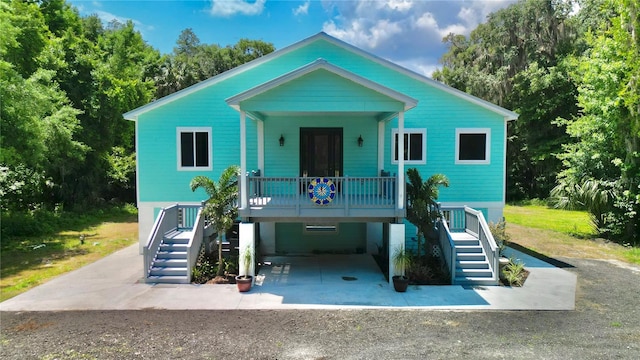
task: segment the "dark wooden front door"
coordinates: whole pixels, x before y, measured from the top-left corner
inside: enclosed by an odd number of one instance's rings
[[[343,176],[343,128],[300,128],[300,176],[323,177]]]

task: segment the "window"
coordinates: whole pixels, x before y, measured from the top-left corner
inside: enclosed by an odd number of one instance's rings
[[[404,129],[404,156],[405,164],[426,164],[426,129]],[[397,163],[399,158],[398,144],[399,138],[398,129],[393,129],[392,134],[392,139],[393,163]]]
[[[177,128],[178,170],[211,170],[212,166],[211,161],[212,157],[211,134],[211,128]]]
[[[490,164],[490,135],[491,133],[489,128],[473,128],[469,129],[456,129],[456,164]]]

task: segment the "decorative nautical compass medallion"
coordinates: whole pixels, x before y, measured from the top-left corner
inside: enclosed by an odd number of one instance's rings
[[[319,205],[326,205],[330,203],[335,197],[335,193],[336,187],[334,183],[330,180],[326,178],[316,178],[311,181],[308,187],[308,193],[311,201]]]

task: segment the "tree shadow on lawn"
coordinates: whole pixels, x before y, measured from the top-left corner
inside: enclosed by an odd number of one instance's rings
[[[82,245],[77,235],[56,235],[52,236],[35,237],[19,241],[14,240],[13,246],[4,248],[0,255],[0,262],[1,266],[0,273],[2,278],[8,277],[24,271],[33,270],[48,266],[54,261],[58,261],[77,256],[87,254],[89,251],[83,247],[92,245],[87,245],[91,237],[87,237],[87,244]],[[77,242],[77,245],[72,243]]]
[[[554,258],[549,257],[545,255],[510,241],[507,246],[515,250],[535,258],[550,264],[558,268],[576,268],[572,265]]]

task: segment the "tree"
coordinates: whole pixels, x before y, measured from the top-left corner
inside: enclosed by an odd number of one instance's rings
[[[600,21],[598,28],[588,32],[586,36],[587,49],[582,56],[575,58],[575,71],[571,74],[579,80],[578,103],[582,111],[580,116],[564,119],[568,134],[578,141],[564,146],[564,153],[559,156],[565,167],[559,176],[559,183],[554,192],[561,199],[566,196],[568,204],[582,203],[598,220],[596,224],[600,233],[622,242],[640,243],[640,41],[638,34],[640,27],[640,9],[636,1],[622,0],[607,0],[603,5],[604,12],[615,16]],[[591,194],[592,199],[584,199],[584,193]],[[603,194],[610,194],[603,203]]]
[[[448,52],[442,57],[443,70],[434,72],[434,78],[466,92],[520,113],[519,120],[508,123],[507,174],[507,196],[510,201],[525,198],[546,198],[555,183],[555,176],[560,171],[561,163],[554,155],[562,150],[561,144],[570,141],[562,125],[555,122],[558,117],[570,117],[578,112],[575,105],[576,86],[572,78],[567,75],[563,59],[575,50],[574,41],[577,36],[573,20],[570,16],[570,2],[558,1],[525,0],[489,15],[487,22],[474,29],[469,36],[450,34],[443,39],[449,46]]]
[[[439,213],[437,201],[440,186],[449,187],[449,180],[443,174],[435,174],[430,176],[424,183],[420,174],[416,168],[411,168],[407,170],[408,181],[406,190],[407,198],[407,220],[411,222],[418,229],[417,240],[417,255],[422,257],[422,250],[421,239],[426,237],[433,232]]]
[[[218,243],[218,276],[222,275],[224,270],[222,252],[222,240],[224,235],[232,226],[238,215],[238,209],[236,203],[238,197],[237,178],[239,171],[239,166],[230,166],[221,173],[218,183],[205,176],[197,176],[193,178],[190,184],[191,191],[195,191],[200,188],[204,189],[209,197],[205,202],[203,213],[207,218],[211,220],[217,235]]]

